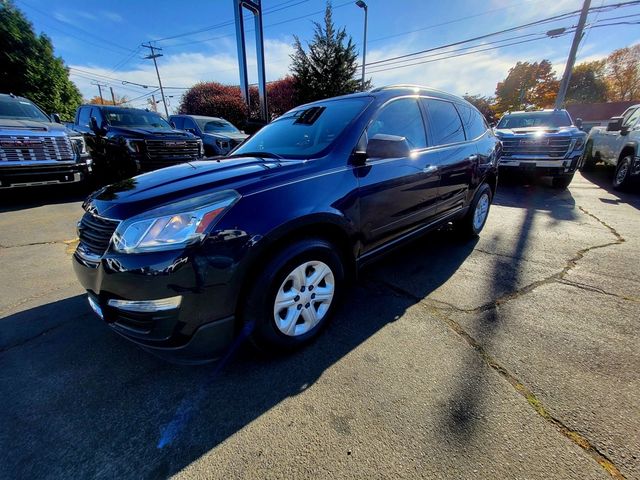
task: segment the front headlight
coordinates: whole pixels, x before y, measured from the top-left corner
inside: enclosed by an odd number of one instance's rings
[[[165,206],[122,222],[113,235],[112,243],[115,250],[124,253],[137,253],[178,249],[194,243],[204,238],[207,232],[241,196],[231,189],[213,194],[195,198]]]
[[[585,141],[586,140],[582,137],[575,139],[575,142],[573,150],[581,150],[584,145]]]
[[[198,146],[198,154],[199,156],[203,156],[204,154],[204,150],[203,141],[200,139],[197,140]]]
[[[78,136],[76,137],[70,137],[70,139],[77,153],[81,155],[87,153],[86,143],[83,137],[82,136]]]

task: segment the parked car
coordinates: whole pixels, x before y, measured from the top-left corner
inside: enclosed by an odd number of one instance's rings
[[[202,139],[204,146],[204,152],[206,156],[213,156],[224,155],[244,141],[248,136],[226,120],[222,118],[191,115],[173,115],[168,118],[177,129],[184,130],[193,134]]]
[[[88,148],[94,160],[97,173],[106,178],[124,178],[168,166],[202,159],[204,151],[202,140],[190,133],[175,129],[157,113],[145,110],[115,106],[93,105],[82,105],[77,112],[73,129],[83,134]]]
[[[575,126],[567,110],[541,110],[539,111],[528,111],[508,112],[501,118],[494,131],[503,144],[503,152],[499,166],[501,170],[530,175],[552,177],[552,186],[565,189],[571,183],[584,149],[586,134],[579,129],[581,122],[577,121]]]
[[[92,161],[88,153],[82,135],[71,131],[61,124],[54,121],[30,100],[11,94],[0,94],[0,189],[40,185],[77,183],[84,180],[92,171]]]
[[[92,194],[83,205],[86,212],[79,223],[79,244],[73,258],[74,269],[94,310],[116,332],[163,357],[184,362],[199,362],[218,357],[242,329],[260,347],[286,351],[308,343],[325,326],[345,292],[346,282],[362,265],[408,240],[451,221],[463,234],[478,235],[484,226],[496,188],[500,143],[478,110],[459,97],[422,87],[394,86],[320,101],[295,108],[267,125],[234,151],[233,161],[199,162],[167,168],[106,187]]]
[[[590,131],[586,144],[582,169],[587,171],[593,168],[596,163],[600,161],[615,168],[613,183],[614,188],[619,189],[626,187],[635,179],[640,178],[640,151],[639,147],[640,141],[640,105],[636,105],[629,108],[619,117],[613,117],[606,127],[595,127]]]

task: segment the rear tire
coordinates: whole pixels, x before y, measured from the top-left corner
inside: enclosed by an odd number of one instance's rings
[[[554,177],[552,180],[552,187],[554,188],[561,189],[565,189],[569,186],[573,179],[574,175],[572,174],[570,175],[562,176],[558,177]]]
[[[619,190],[625,189],[629,185],[631,176],[633,158],[630,154],[620,160],[617,165],[615,171],[613,182],[612,182],[614,189]]]
[[[293,243],[285,247],[268,262],[256,277],[243,304],[242,317],[246,330],[250,332],[250,340],[259,349],[275,353],[292,351],[305,345],[312,341],[328,323],[345,288],[345,270],[343,262],[334,245],[322,239],[305,239]]]
[[[482,230],[488,217],[492,198],[492,191],[488,184],[484,183],[478,189],[468,211],[465,216],[454,222],[454,227],[461,236],[468,238],[473,238],[478,236]]]

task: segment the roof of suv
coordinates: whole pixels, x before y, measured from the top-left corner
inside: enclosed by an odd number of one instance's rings
[[[29,101],[27,102],[33,103],[32,101],[24,97],[15,95],[13,94],[8,94],[0,93],[0,97],[4,100],[25,101]]]
[[[146,112],[157,113],[149,110],[139,108],[135,108],[123,106],[113,105],[88,104],[82,104],[79,108],[85,107],[89,107],[98,108],[105,110],[126,110]]]

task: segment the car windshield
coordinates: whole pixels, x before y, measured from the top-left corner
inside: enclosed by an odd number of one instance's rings
[[[566,126],[571,126],[572,122],[566,112],[554,111],[552,112],[533,112],[510,114],[504,115],[496,127],[500,129],[529,128],[532,127],[547,127],[556,128]]]
[[[228,122],[224,120],[220,119],[195,119],[201,130],[205,133],[214,133],[218,132],[237,133],[241,133],[235,126]]]
[[[110,125],[114,126],[137,127],[151,127],[157,129],[172,129],[171,125],[158,114],[154,112],[150,112],[127,109],[123,109],[117,110],[109,109],[103,111],[105,118]]]
[[[335,140],[371,100],[367,97],[362,97],[316,103],[289,111],[263,128],[234,151],[233,155],[240,155],[246,153],[264,152],[281,156],[285,158],[307,158],[315,156],[332,144]]]
[[[10,99],[0,98],[0,118],[24,120],[33,120],[41,122],[50,122],[50,120],[39,108],[29,101],[22,99]]]

